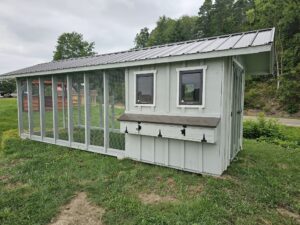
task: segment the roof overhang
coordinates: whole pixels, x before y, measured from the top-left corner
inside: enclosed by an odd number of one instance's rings
[[[0,79],[15,78],[21,77],[40,76],[58,74],[77,72],[91,71],[96,70],[103,70],[120,68],[124,68],[138,66],[157,64],[169,63],[174,62],[187,61],[201,59],[207,59],[224,57],[241,55],[246,55],[261,54],[265,53],[271,56],[272,54],[272,43],[268,44],[269,45],[254,46],[243,48],[225,50],[206,52],[208,53],[183,54],[183,55],[163,57],[153,59],[149,59],[134,61],[120,62],[116,63],[104,64],[92,66],[86,66],[73,68],[61,69],[45,71],[28,73],[20,74],[9,75],[5,75],[0,76]],[[270,64],[267,65],[270,66]]]

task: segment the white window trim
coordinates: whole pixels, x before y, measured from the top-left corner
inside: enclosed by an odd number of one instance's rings
[[[156,103],[156,75],[157,71],[155,70],[147,70],[143,71],[135,71],[134,74],[134,106],[139,106],[154,107]],[[136,103],[136,79],[137,75],[150,74],[148,73],[152,73],[153,75],[153,104],[140,104]]]
[[[178,68],[176,69],[177,73],[177,97],[176,99],[177,103],[177,107],[182,108],[205,108],[206,90],[206,72],[207,66],[198,66],[194,67],[188,67]],[[194,70],[203,70],[203,79],[202,86],[203,84],[202,91],[203,89],[202,96],[202,104],[200,105],[185,105],[179,104],[180,96],[179,97],[180,76],[180,72],[183,71],[192,71]]]

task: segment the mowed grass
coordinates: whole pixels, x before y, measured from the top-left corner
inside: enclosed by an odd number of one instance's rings
[[[0,224],[47,224],[59,213],[60,207],[67,203],[78,192],[82,191],[86,192],[90,201],[106,209],[103,219],[104,224],[173,224],[177,225],[202,224],[297,224],[297,220],[287,215],[280,214],[277,209],[284,209],[296,215],[300,213],[300,149],[285,149],[274,144],[262,143],[251,140],[244,140],[244,149],[233,162],[222,178],[203,176],[127,160],[120,161],[112,157],[26,140],[11,139],[7,141],[0,154]],[[16,99],[0,99],[0,132],[17,127]],[[178,200],[174,202],[164,202],[156,204],[143,204],[137,196],[141,193],[155,193],[162,196],[171,196]],[[292,130],[293,137],[300,136],[298,131]]]

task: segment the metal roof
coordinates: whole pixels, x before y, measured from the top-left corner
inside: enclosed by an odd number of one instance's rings
[[[48,74],[76,71],[84,70],[99,69],[104,69],[120,67],[124,67],[136,65],[140,65],[154,63],[160,63],[174,61],[181,61],[188,60],[193,58],[186,59],[178,56],[196,56],[195,58],[207,58],[228,56],[230,51],[232,55],[257,53],[250,50],[256,48],[258,52],[260,51],[270,51],[271,47],[262,49],[258,47],[271,46],[274,40],[274,36],[275,28],[269,28],[260,30],[244,32],[207,38],[175,43],[144,48],[99,55],[62,60],[39,64],[15,71],[4,74],[1,76],[18,76]],[[217,54],[209,54],[207,53],[219,53]],[[236,51],[238,50],[245,50],[243,51]]]

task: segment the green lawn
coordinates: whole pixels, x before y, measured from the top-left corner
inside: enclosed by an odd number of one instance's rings
[[[226,172],[224,178],[217,178],[193,174],[167,168],[140,163],[129,160],[120,161],[112,157],[27,140],[11,139],[6,142],[4,147],[0,152],[0,225],[11,224],[47,224],[57,215],[61,206],[67,203],[73,197],[76,192],[85,191],[90,201],[106,209],[103,219],[105,225],[116,224],[168,224],[172,225],[207,224],[297,224],[297,221],[289,216],[280,214],[277,209],[284,209],[296,215],[300,213],[300,149],[285,149],[278,145],[248,140],[244,140],[244,149]],[[15,99],[0,99],[0,140],[3,131],[16,128],[17,124],[16,120],[17,116]],[[154,193],[164,196],[171,196],[179,201],[173,203],[143,204],[138,197],[138,193]],[[286,128],[287,132],[294,138],[300,137],[300,129]]]

